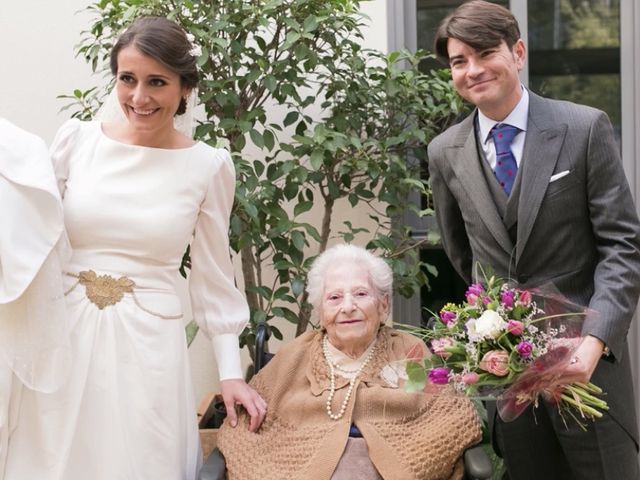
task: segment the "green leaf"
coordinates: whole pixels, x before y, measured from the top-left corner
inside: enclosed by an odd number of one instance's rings
[[[265,87],[266,87],[269,92],[274,93],[277,87],[277,79],[272,75],[267,75],[264,80]]]
[[[255,82],[261,75],[263,73],[258,69],[254,69],[256,70],[251,70],[245,75],[244,80],[247,84]],[[265,85],[267,82],[267,78],[265,78]]]
[[[406,372],[408,377],[408,381],[405,385],[405,390],[411,393],[418,392],[423,390],[426,384],[427,375],[424,366],[418,363],[414,362],[408,362],[406,366]]]
[[[269,329],[272,335],[278,340],[283,340],[283,335],[279,329],[274,326],[270,325],[269,324]]]
[[[291,235],[292,242],[297,249],[301,251],[304,251],[305,245],[305,238],[303,233],[299,231],[293,231]]]
[[[318,26],[318,20],[316,16],[312,15],[308,17],[304,20],[303,26],[303,30],[308,33],[316,30]]]
[[[191,345],[197,334],[199,330],[199,326],[196,321],[192,319],[189,322],[185,327],[185,331],[187,346],[188,347]]]
[[[242,151],[242,150],[246,144],[246,140],[244,135],[239,135],[235,140],[233,144],[234,147],[236,151]]]
[[[264,147],[264,142],[263,137],[259,132],[254,129],[251,129],[249,133],[252,141],[257,147],[262,148]]]
[[[313,170],[317,170],[322,166],[324,159],[324,150],[317,149],[312,152],[312,153],[310,157],[310,163]]]
[[[299,189],[299,185],[293,182],[289,182],[285,184],[283,191],[283,192],[287,200],[292,200],[297,194]],[[298,206],[297,204],[296,207]]]
[[[299,277],[295,277],[291,283],[291,290],[294,296],[298,297],[304,292],[305,284],[304,280]]]
[[[270,130],[265,130],[263,133],[264,146],[270,151],[274,149],[275,143],[275,137],[272,131]]]
[[[266,321],[267,315],[265,311],[261,310],[257,310],[255,311],[254,311],[252,316],[254,325],[255,324],[262,323]]]
[[[306,58],[307,57],[309,53],[309,49],[306,45],[301,43],[297,45],[294,52],[295,56],[298,60],[302,60]]]
[[[286,49],[290,48],[293,44],[299,40],[301,36],[299,32],[291,31],[287,33],[284,44],[283,43],[283,48]]]
[[[286,127],[293,124],[294,123],[298,120],[299,116],[298,112],[294,111],[290,111],[285,117],[283,124]]]
[[[265,164],[259,161],[257,161],[253,163],[253,167],[256,175],[258,177],[262,176],[263,173],[265,168]]]
[[[283,298],[289,291],[289,287],[287,286],[283,286],[279,288],[274,292],[273,297],[275,300],[279,300]]]
[[[313,206],[313,202],[311,201],[301,201],[294,206],[294,217],[297,217],[302,214],[310,210]]]

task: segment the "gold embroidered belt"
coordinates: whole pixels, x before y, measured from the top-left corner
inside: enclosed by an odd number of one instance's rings
[[[117,304],[121,301],[125,293],[129,293],[138,307],[145,312],[157,317],[164,319],[180,319],[184,315],[164,315],[150,310],[143,306],[139,301],[134,290],[136,286],[134,281],[124,276],[117,279],[109,275],[98,275],[92,270],[82,271],[77,274],[67,272],[65,274],[78,280],[68,289],[64,293],[65,297],[70,293],[80,284],[85,287],[87,299],[101,310],[108,306]]]

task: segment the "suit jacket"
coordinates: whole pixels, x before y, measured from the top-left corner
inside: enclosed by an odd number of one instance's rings
[[[591,312],[584,321],[583,334],[595,335],[608,345],[612,353],[611,361],[600,361],[592,380],[606,391],[611,414],[639,444],[626,336],[640,295],[640,224],[624,172],[611,125],[605,113],[596,109],[568,102],[545,99],[530,92],[529,115],[522,161],[518,173],[519,190],[516,225],[506,225],[497,208],[481,164],[474,125],[475,113],[435,138],[428,147],[430,179],[443,246],[454,267],[466,281],[471,281],[473,267],[476,263],[493,268],[498,275],[511,279],[527,288],[551,282],[570,300],[590,308]]]

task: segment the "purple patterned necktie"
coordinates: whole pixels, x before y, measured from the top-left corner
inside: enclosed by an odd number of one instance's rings
[[[514,156],[511,150],[511,143],[515,136],[521,131],[519,128],[505,124],[496,124],[490,132],[494,142],[496,150],[496,165],[494,169],[495,176],[498,181],[507,195],[510,195],[517,172],[517,164]]]

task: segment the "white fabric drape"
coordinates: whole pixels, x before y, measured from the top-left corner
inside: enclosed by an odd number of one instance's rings
[[[69,369],[70,355],[63,297],[60,265],[70,254],[64,229],[61,202],[47,150],[41,139],[17,128],[7,121],[0,119],[0,207],[2,226],[0,230],[0,361],[10,368],[28,388],[44,392],[54,391],[64,382]]]

